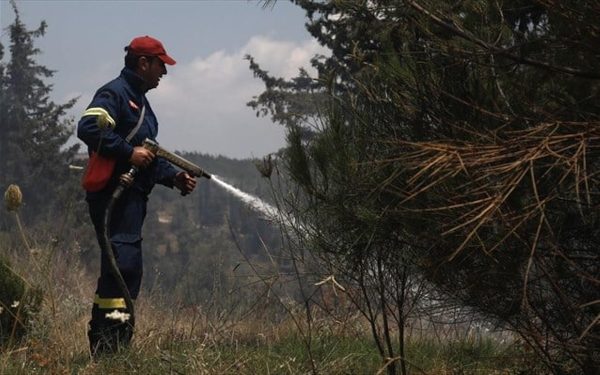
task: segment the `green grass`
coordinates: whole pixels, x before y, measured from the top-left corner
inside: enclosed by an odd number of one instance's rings
[[[50,354],[40,347],[9,355],[2,355],[1,373],[10,374],[245,374],[307,374],[312,372],[313,366],[320,374],[376,374],[382,367],[382,361],[369,337],[316,336],[311,343],[312,364],[305,342],[299,335],[291,334],[274,341],[239,341],[234,338],[230,341],[208,344],[197,339],[176,341],[158,341],[147,347],[141,347],[136,343],[130,350],[93,362],[85,350],[76,351],[61,358],[49,358]],[[415,367],[408,366],[411,374],[425,373],[430,374],[520,374],[517,351],[512,347],[485,340],[478,342],[462,342],[439,344],[429,340],[409,344],[406,356]]]

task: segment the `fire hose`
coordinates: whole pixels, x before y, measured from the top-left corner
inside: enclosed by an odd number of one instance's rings
[[[110,242],[110,220],[114,206],[124,191],[131,186],[138,171],[137,166],[131,166],[128,172],[120,176],[119,183],[113,192],[106,208],[103,220],[103,233],[100,245],[109,262],[109,268],[116,281],[125,301],[126,309],[129,313],[128,324],[133,328],[135,324],[135,318],[133,301],[128,288],[118,267],[113,249]],[[149,139],[145,139],[143,143],[143,147],[154,153],[156,157],[160,157],[166,160],[187,172],[191,177],[203,177],[210,179],[212,176],[193,163],[178,155],[168,151],[161,147],[155,142]]]

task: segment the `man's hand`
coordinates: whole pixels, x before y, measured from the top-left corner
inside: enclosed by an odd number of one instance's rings
[[[190,193],[195,189],[196,185],[196,179],[187,173],[182,171],[177,174],[174,181],[174,186],[181,191],[181,195],[185,196]]]
[[[145,148],[140,146],[135,146],[132,154],[129,160],[130,163],[137,167],[145,168],[152,162],[155,156],[151,151]]]

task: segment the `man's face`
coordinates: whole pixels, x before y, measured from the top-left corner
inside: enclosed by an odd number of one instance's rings
[[[166,67],[164,63],[160,58],[151,56],[152,57],[144,57],[146,56],[140,58],[140,62],[139,64],[140,70],[140,74],[144,80],[146,91],[157,87],[159,83],[161,77],[167,73]]]

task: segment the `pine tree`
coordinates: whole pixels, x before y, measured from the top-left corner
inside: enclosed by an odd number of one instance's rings
[[[394,262],[416,267],[418,273],[447,294],[495,322],[511,327],[527,340],[550,371],[559,374],[576,367],[581,373],[596,373],[600,366],[598,338],[598,245],[598,155],[595,147],[600,109],[595,98],[599,88],[598,59],[598,3],[514,0],[499,2],[452,2],[431,0],[329,1],[295,0],[308,14],[307,28],[319,42],[332,50],[330,57],[315,61],[321,87],[329,94],[319,112],[321,128],[308,139],[292,126],[285,160],[289,174],[306,195],[293,209],[317,229],[314,249],[345,266],[344,261],[383,260],[389,273],[395,273]],[[257,73],[268,88],[252,106],[280,113],[294,105],[289,83]],[[376,258],[378,247],[387,251],[388,257]]]
[[[24,216],[31,222],[37,219],[43,219],[50,208],[57,205],[60,192],[66,185],[73,182],[69,174],[68,166],[79,146],[64,147],[72,132],[73,122],[65,117],[66,111],[74,105],[76,98],[64,104],[55,104],[49,97],[53,87],[45,81],[53,76],[54,72],[36,62],[35,58],[41,51],[34,46],[34,40],[45,35],[46,23],[42,22],[36,30],[29,30],[21,20],[16,4],[12,2],[16,20],[8,27],[10,38],[10,61],[0,63],[0,142],[0,188],[4,188],[13,182],[20,185],[24,195]],[[0,44],[0,58],[4,57],[2,53],[4,49]],[[3,227],[7,223],[3,220]]]

